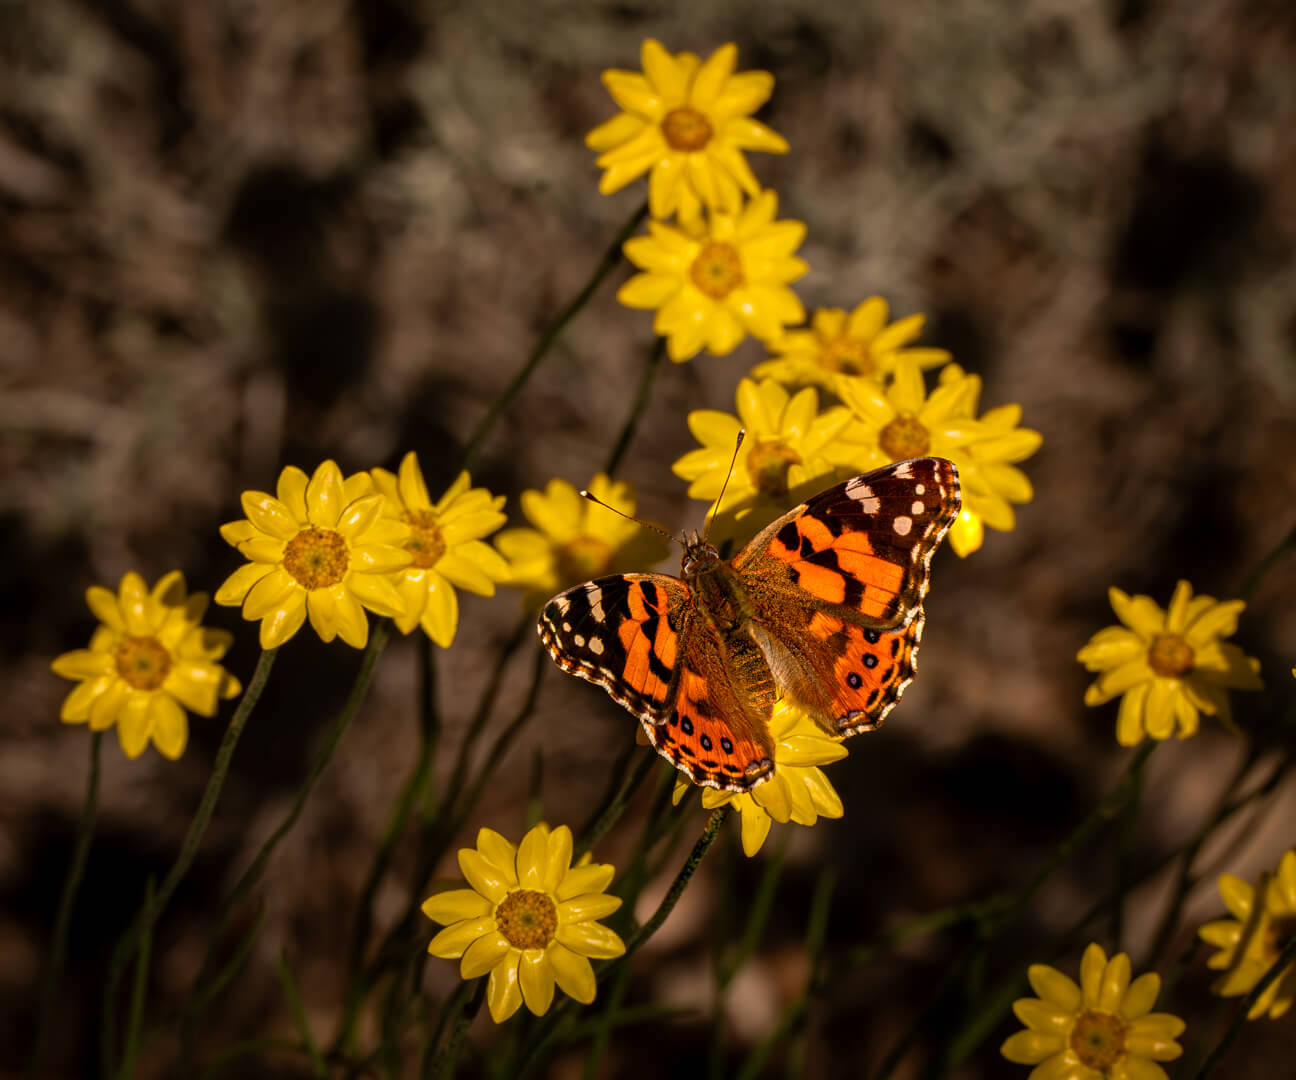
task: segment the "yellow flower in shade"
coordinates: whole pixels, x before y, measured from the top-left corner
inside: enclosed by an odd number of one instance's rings
[[[784,326],[804,320],[802,303],[787,285],[807,272],[807,263],[792,254],[805,236],[805,224],[792,220],[776,221],[777,196],[765,190],[734,214],[718,213],[686,230],[650,221],[649,235],[632,238],[623,247],[626,257],[643,272],[631,277],[617,293],[619,301],[632,308],[656,311],[654,332],[667,338],[668,353],[673,361],[685,362],[705,347],[713,355],[727,355],[749,334],[769,343],[780,339]]]
[[[186,709],[208,718],[216,713],[219,699],[237,697],[241,684],[218,663],[232,643],[232,634],[200,626],[209,601],[206,593],[187,594],[183,575],[175,570],[161,578],[150,591],[140,574],[132,572],[123,576],[117,593],[95,585],[86,591],[87,604],[100,622],[87,649],[64,653],[51,662],[54,674],[79,682],[65,700],[59,716],[65,723],[89,723],[92,730],[102,731],[116,723],[121,747],[130,758],[139,757],[151,741],[164,756],[176,760],[186,747],[188,728]]]
[[[531,829],[517,846],[487,827],[479,830],[476,847],[460,849],[457,860],[470,888],[437,893],[422,904],[424,914],[445,927],[430,941],[428,952],[442,959],[460,959],[460,975],[468,980],[490,973],[486,1001],[495,1023],[506,1021],[524,1003],[533,1014],[544,1015],[550,1007],[555,985],[584,1005],[595,999],[596,979],[589,958],[614,958],[626,952],[620,936],[595,921],[616,912],[623,901],[604,892],[614,876],[614,866],[589,862],[588,854],[572,867],[572,833],[565,825],[552,830],[542,822]]]
[[[671,466],[676,475],[689,482],[689,497],[713,503],[728,480],[718,533],[742,538],[799,502],[848,474],[831,460],[831,445],[851,420],[848,410],[838,405],[819,412],[817,389],[808,386],[793,394],[773,380],[756,381],[743,378],[736,391],[737,416],[714,410],[695,410],[687,416],[690,431],[702,446],[682,456]],[[739,431],[747,431],[735,461],[734,449]],[[749,520],[753,528],[740,527]]]
[[[1028,1080],[1169,1080],[1158,1062],[1174,1060],[1183,1053],[1176,1039],[1185,1030],[1183,1021],[1170,1013],[1151,1013],[1162,983],[1158,974],[1148,972],[1131,981],[1130,958],[1122,952],[1108,960],[1100,945],[1090,944],[1082,957],[1079,985],[1061,972],[1042,963],[1029,966],[1028,979],[1038,998],[1021,998],[1014,1003],[1013,1011],[1026,1028],[1004,1041],[1000,1053],[1011,1062],[1035,1066]]]
[[[1222,875],[1218,883],[1221,896],[1233,918],[1209,922],[1199,928],[1199,938],[1220,950],[1208,959],[1208,967],[1224,971],[1211,988],[1222,997],[1242,996],[1250,992],[1275,963],[1296,934],[1296,850],[1289,850],[1283,855],[1276,874],[1263,874],[1255,887],[1230,873]],[[1253,1019],[1266,1014],[1275,1019],[1285,1014],[1296,999],[1296,964],[1291,964],[1263,992],[1249,1011],[1248,1018]],[[1258,892],[1262,899],[1258,907],[1255,900]]]
[[[248,518],[221,526],[221,536],[251,562],[235,571],[215,594],[217,604],[242,607],[244,619],[261,621],[260,642],[263,650],[281,646],[298,631],[307,617],[323,642],[338,638],[358,649],[365,646],[369,635],[365,608],[385,617],[403,615],[405,606],[390,575],[410,564],[412,556],[403,546],[411,531],[401,520],[383,516],[383,498],[367,472],[345,478],[332,460],[322,463],[311,477],[292,465],[281,471],[276,496],[255,490],[242,493],[242,506]]]
[[[843,816],[843,805],[837,792],[819,767],[848,756],[843,742],[827,735],[800,709],[779,700],[769,720],[775,747],[775,770],[772,776],[749,792],[737,793],[706,787],[702,788],[702,806],[709,811],[730,802],[740,811],[742,844],[747,856],[752,857],[761,849],[774,821],[784,824],[790,821],[803,826],[814,826],[820,817],[839,818]],[[676,805],[693,785],[683,774],[677,777],[673,798]]]
[[[847,427],[833,449],[834,457],[862,472],[896,461],[928,454],[952,460],[958,467],[964,506],[950,533],[951,546],[962,557],[981,547],[985,525],[1006,532],[1016,527],[1012,503],[1027,502],[1034,496],[1026,476],[1011,464],[1032,455],[1043,441],[1038,432],[1017,427],[1021,411],[1019,405],[1004,406],[974,417],[982,381],[952,363],[943,369],[938,385],[928,396],[918,360],[911,356],[896,356],[893,381],[885,389],[872,379],[837,376],[836,393],[854,413],[855,423]]]
[[[651,216],[662,220],[678,210],[681,220],[696,219],[702,207],[732,213],[739,209],[743,192],[755,197],[760,188],[743,155],[744,149],[786,153],[789,146],[781,136],[749,116],[767,100],[773,88],[774,77],[764,70],[735,73],[737,47],[730,42],[715,51],[704,63],[688,51],[673,56],[653,39],[644,41],[640,55],[644,74],[614,69],[603,72],[603,82],[622,112],[587,134],[586,145],[601,154],[596,163],[606,170],[599,185],[602,194],[612,194],[650,170],[649,201]]]
[[[751,374],[790,384],[812,383],[833,390],[836,375],[861,376],[881,381],[892,373],[900,356],[910,359],[921,369],[937,367],[948,362],[952,357],[945,349],[908,347],[921,334],[925,321],[925,315],[915,314],[888,324],[889,312],[886,301],[874,295],[848,313],[841,309],[819,309],[814,312],[810,328],[790,331],[773,347],[774,357],[756,366]]]
[[[396,626],[405,634],[420,626],[437,645],[450,647],[459,621],[456,587],[484,596],[493,596],[496,584],[509,579],[509,567],[501,555],[482,540],[505,524],[504,496],[493,496],[485,488],[472,488],[469,474],[463,471],[436,504],[431,501],[416,455],[409,451],[402,460],[398,475],[378,467],[370,471],[376,488],[385,497],[384,516],[404,523],[410,530],[404,544],[413,561],[393,576],[404,605],[404,613],[395,617]]]
[[[663,536],[581,497],[577,489],[564,480],[555,478],[548,483],[544,492],[529,490],[521,495],[522,512],[536,528],[513,528],[500,533],[495,543],[511,566],[507,584],[524,589],[523,606],[536,610],[560,589],[607,574],[646,569],[666,556],[670,547]],[[625,482],[614,482],[601,472],[592,479],[588,489],[596,498],[627,515],[634,515],[636,505],[633,487]]]
[[[1121,696],[1116,733],[1119,744],[1134,747],[1145,735],[1160,741],[1175,733],[1182,739],[1197,733],[1200,712],[1216,716],[1231,727],[1231,712],[1226,689],[1261,690],[1258,661],[1245,655],[1238,646],[1222,641],[1236,631],[1238,618],[1246,605],[1242,600],[1221,602],[1204,595],[1193,597],[1190,583],[1180,580],[1165,612],[1149,596],[1130,596],[1115,587],[1108,590],[1112,607],[1123,625],[1106,627],[1095,634],[1076,656],[1088,671],[1102,673],[1086,690],[1085,703],[1094,707]]]

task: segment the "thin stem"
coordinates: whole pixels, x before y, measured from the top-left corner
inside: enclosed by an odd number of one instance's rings
[[[1247,1021],[1250,1011],[1265,992],[1287,969],[1296,959],[1296,937],[1287,942],[1283,950],[1272,965],[1239,1004],[1228,1029],[1196,1074],[1196,1080],[1205,1080],[1225,1056]]]
[[[435,1056],[429,1055],[425,1062],[423,1076],[429,1080],[439,1080],[453,1075],[467,1031],[480,1009],[485,997],[488,982],[485,978],[479,978],[471,999],[459,1012],[454,1019],[444,1047]]]
[[[244,695],[233,715],[222,739],[211,774],[178,856],[155,896],[145,902],[114,948],[106,981],[101,1039],[101,1072],[106,1076],[113,1074],[115,1055],[115,1004],[118,988],[127,966],[144,933],[159,919],[173,893],[188,872],[213,813],[228,772],[233,753],[268,679],[278,649],[269,649],[262,652]]]
[[[308,1018],[301,997],[291,973],[286,948],[281,950],[278,960],[277,971],[294,1020],[311,1063],[312,1074],[317,1077],[325,1077],[327,1073],[326,1065],[311,1032]]]
[[[1296,547],[1296,527],[1293,527],[1275,547],[1266,555],[1248,577],[1240,590],[1240,598],[1249,601],[1271,569]]]
[[[654,753],[641,752],[632,773],[624,781],[593,822],[582,831],[573,851],[574,860],[593,848],[612,827],[621,816],[643,782],[652,770],[658,759]],[[632,755],[638,748],[632,741],[629,751]],[[614,778],[620,770],[614,769]]]
[[[324,743],[315,754],[308,772],[289,812],[263,844],[252,862],[241,876],[224,905],[216,926],[209,938],[195,987],[208,969],[232,916],[242,902],[261,879],[277,846],[298,821],[309,797],[367,696],[379,658],[390,638],[391,621],[379,618],[372,628],[360,667],[347,698],[332,726]],[[189,1027],[197,1019],[198,1011],[188,1008],[181,1026]]]
[[[133,1076],[135,1060],[139,1050],[141,1029],[147,988],[153,936],[151,925],[146,925],[142,934],[137,954],[135,977],[133,983],[123,1059],[118,1075],[123,1080],[129,1080]],[[146,882],[146,902],[151,904],[154,894],[155,880],[151,875]]]
[[[92,732],[90,740],[90,765],[85,797],[74,843],[73,852],[64,881],[57,910],[49,959],[42,986],[36,1034],[25,1076],[29,1080],[38,1075],[45,1041],[65,966],[69,928],[95,830],[103,732]]]
[[[467,442],[460,468],[468,470],[472,469],[486,439],[505,411],[521,391],[568,324],[589,300],[602,282],[621,264],[623,246],[647,215],[648,205],[644,202],[624,225],[604,254],[589,281],[558,315],[541,336],[528,358],[502,393],[495,399]]]
[[[673,910],[691,879],[718,835],[720,828],[731,811],[731,804],[725,804],[712,812],[702,833],[666,894],[651,917],[637,929],[626,944],[626,951],[621,960],[622,964],[657,931]],[[610,970],[605,967],[600,975]]]
[[[649,401],[652,388],[666,353],[666,338],[660,336],[656,340],[648,359],[643,368],[630,412],[609,456],[604,471],[610,477],[615,474],[628,448]]]

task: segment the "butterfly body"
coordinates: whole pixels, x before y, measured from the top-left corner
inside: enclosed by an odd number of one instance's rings
[[[831,488],[772,522],[729,562],[696,534],[685,540],[680,578],[657,574],[610,575],[565,591],[548,602],[538,621],[539,635],[560,668],[605,688],[612,697],[639,718],[653,746],[698,784],[747,792],[773,774],[774,750],[768,720],[778,696],[788,697],[829,733],[841,737],[877,727],[913,678],[931,555],[960,510],[957,470],[950,462],[928,457],[894,464]]]

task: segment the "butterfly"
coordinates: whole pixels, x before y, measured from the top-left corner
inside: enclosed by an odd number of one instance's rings
[[[681,578],[651,573],[615,574],[576,586],[550,599],[538,618],[538,634],[559,668],[602,687],[640,720],[652,746],[697,784],[738,792],[749,791],[774,774],[774,747],[768,721],[777,697],[787,697],[833,737],[876,729],[915,676],[932,555],[961,510],[960,487],[956,465],[941,458],[919,458],[896,463],[846,481],[819,494],[770,523],[730,561],[694,532],[684,539]]]

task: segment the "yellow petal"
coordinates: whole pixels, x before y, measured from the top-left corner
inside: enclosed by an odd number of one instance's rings
[[[478,832],[476,839],[477,850],[501,876],[509,888],[515,888],[518,884],[515,866],[517,854],[517,846],[508,841],[503,835],[490,828],[482,827]]]
[[[223,606],[240,606],[253,586],[275,570],[274,566],[262,563],[249,563],[239,568],[227,578],[218,590],[214,598],[217,604]]]
[[[1032,1030],[1061,1037],[1066,1036],[1069,1032],[1074,1020],[1074,1014],[1051,1003],[1037,998],[1021,998],[1012,1003],[1013,1012],[1024,1025]]]
[[[305,496],[308,520],[313,525],[326,528],[334,528],[344,507],[342,472],[334,461],[326,460],[317,467],[306,487]]]
[[[1145,713],[1145,722],[1148,735],[1156,739],[1165,739],[1173,733],[1175,724],[1174,696],[1180,692],[1175,680],[1156,678],[1152,682],[1149,690]]]
[[[117,718],[118,734],[123,751],[132,759],[139,757],[148,745],[150,734],[150,695],[142,692],[132,692],[127,695]]]
[[[1092,942],[1086,949],[1082,957],[1080,973],[1080,983],[1086,1008],[1097,1008],[1102,994],[1104,976],[1107,964],[1106,954],[1098,944]]]
[[[741,816],[741,836],[744,853],[750,858],[758,853],[766,839],[772,826],[772,817],[754,802],[749,800],[743,808]]]
[[[1226,906],[1236,919],[1243,923],[1249,919],[1254,902],[1254,891],[1251,885],[1235,875],[1226,873],[1220,876],[1218,883],[1219,892]]]
[[[569,949],[557,942],[553,942],[547,948],[546,955],[558,985],[566,994],[582,1004],[589,1004],[594,1000],[597,985],[592,966],[587,958]]]
[[[1159,976],[1152,971],[1141,975],[1131,982],[1120,1007],[1120,1015],[1127,1020],[1137,1020],[1150,1012],[1160,991],[1161,981]]]
[[[1101,1011],[1111,1014],[1117,1013],[1130,982],[1131,968],[1129,957],[1124,953],[1119,953],[1110,960],[1104,969],[1098,1006]]]
[[[287,466],[282,470],[278,480],[276,492],[279,500],[287,509],[292,517],[301,525],[307,524],[307,514],[305,494],[309,479],[303,470],[295,466]]]
[[[1000,1054],[1012,1063],[1033,1065],[1037,1064],[1053,1054],[1061,1052],[1065,1046],[1064,1038],[1055,1034],[1046,1034],[1028,1030],[1015,1033],[1001,1045]]]
[[[256,529],[282,542],[290,541],[301,530],[301,526],[288,509],[281,501],[264,492],[248,491],[242,494],[242,506],[248,519]]]
[[[497,931],[479,936],[468,945],[463,954],[460,965],[460,976],[465,979],[477,978],[492,970],[506,955],[513,946]]]
[[[187,743],[188,727],[185,712],[169,694],[159,692],[152,695],[149,713],[149,727],[154,744],[163,755],[171,760],[177,760],[182,754]]]
[[[555,936],[557,941],[568,948],[585,956],[599,958],[612,958],[622,955],[625,951],[624,943],[616,933],[598,923],[586,922],[559,926]]]
[[[544,1015],[548,1010],[553,1000],[555,979],[553,969],[549,962],[545,951],[537,949],[529,949],[522,952],[519,964],[519,983],[524,1002],[529,1010],[536,1015]]]
[[[612,881],[615,875],[615,867],[610,864],[591,863],[586,865],[573,867],[566,875],[554,894],[558,900],[563,901],[582,895],[603,892]]]
[[[91,705],[89,716],[89,723],[92,730],[99,731],[105,730],[118,720],[127,703],[130,692],[128,686],[118,678],[110,681],[104,691],[96,696]]]
[[[350,590],[341,590],[338,595],[336,609],[336,625],[337,635],[346,643],[357,649],[364,648],[368,643],[369,625],[355,585],[367,580],[365,575],[353,575],[351,579],[352,586]]]
[[[558,909],[559,923],[574,923],[601,919],[618,910],[622,904],[621,898],[602,893],[581,895],[560,903]]]
[[[306,616],[306,608],[304,592],[297,589],[290,591],[279,607],[262,617],[259,635],[259,641],[262,649],[267,650],[279,647],[294,636],[304,623]]]
[[[1147,639],[1165,630],[1165,616],[1162,610],[1149,596],[1137,595],[1132,597],[1114,587],[1109,590],[1109,598],[1114,611],[1124,624]]]
[[[1028,981],[1040,998],[1067,1012],[1074,1013],[1079,1010],[1082,1000],[1081,988],[1070,978],[1050,965],[1034,964],[1028,968]]]
[[[453,923],[446,927],[433,937],[428,947],[428,953],[443,959],[459,959],[471,944],[482,937],[496,933],[496,924],[493,916],[488,915],[473,919],[467,919]]]
[[[542,889],[544,882],[544,868],[547,858],[549,839],[549,828],[542,823],[531,828],[523,838],[518,848],[516,859],[517,878],[520,886],[527,889]]]
[[[459,921],[479,919],[491,914],[493,907],[490,901],[471,889],[452,889],[430,896],[422,905],[421,910],[426,916],[434,921],[443,925],[448,925]]]
[[[496,966],[491,972],[488,984],[487,1002],[491,1017],[497,1024],[503,1022],[513,1015],[522,1003],[522,996],[519,983],[518,966],[520,955],[517,950],[511,950]]]
[[[465,848],[458,851],[458,862],[466,880],[473,889],[493,903],[498,904],[506,894],[511,884],[508,877],[476,850]]]
[[[1122,698],[1118,712],[1116,731],[1118,743],[1123,746],[1134,746],[1141,742],[1145,734],[1145,707],[1151,683],[1143,683],[1130,689]],[[1085,702],[1089,703],[1088,694]]]

